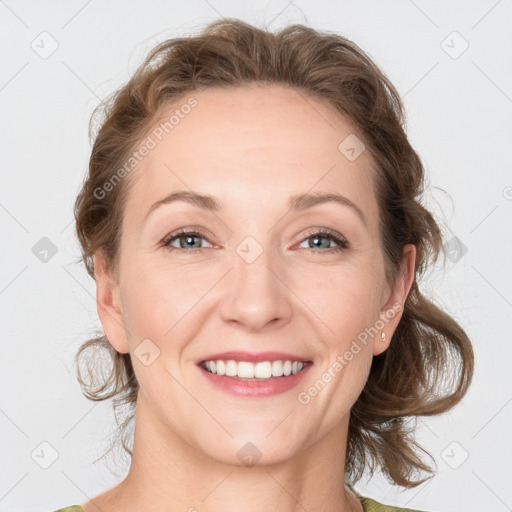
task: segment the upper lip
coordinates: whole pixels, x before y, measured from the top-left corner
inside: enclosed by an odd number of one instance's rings
[[[228,351],[230,352],[215,353],[202,358],[196,361],[196,365],[206,361],[217,360],[230,360],[241,361],[256,362],[280,360],[286,360],[306,362],[311,362],[308,358],[298,355],[289,353],[270,351],[272,352],[264,352],[254,353],[242,351]]]

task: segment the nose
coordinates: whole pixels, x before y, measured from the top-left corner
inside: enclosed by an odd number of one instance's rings
[[[271,257],[271,251],[264,250],[257,259],[249,263],[237,253],[234,254],[233,267],[226,280],[220,311],[221,316],[224,321],[249,332],[263,331],[268,326],[274,329],[283,326],[290,321],[292,313],[291,297],[293,294],[286,285],[286,271],[283,267],[278,265],[277,259]]]

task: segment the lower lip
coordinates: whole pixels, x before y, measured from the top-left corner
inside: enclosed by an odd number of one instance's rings
[[[242,380],[238,378],[226,376],[222,376],[209,372],[200,366],[198,367],[202,373],[213,385],[222,390],[238,397],[259,396],[270,396],[280,394],[290,390],[299,384],[311,367],[312,363],[308,363],[301,371],[294,375],[278,377],[274,377],[267,380],[258,381],[254,380]]]

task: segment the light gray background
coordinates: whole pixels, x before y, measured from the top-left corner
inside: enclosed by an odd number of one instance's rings
[[[512,420],[511,343],[512,283],[511,264],[512,177],[511,166],[512,104],[512,4],[511,0],[459,1],[330,1],[278,0],[238,2],[232,0],[158,1],[98,1],[37,2],[0,0],[0,35],[2,54],[0,71],[1,147],[0,223],[2,230],[2,264],[0,268],[0,299],[2,347],[0,362],[0,444],[1,448],[0,511],[43,511],[83,502],[118,482],[129,467],[92,463],[104,450],[114,423],[111,403],[90,403],[82,395],[74,373],[73,358],[81,342],[98,326],[94,283],[76,261],[79,254],[73,231],[72,204],[86,169],[90,146],[87,134],[89,117],[98,101],[123,83],[154,44],[168,37],[193,33],[220,16],[235,17],[274,29],[296,22],[339,32],[354,40],[383,68],[404,97],[411,140],[425,163],[431,184],[425,199],[444,226],[446,241],[456,236],[468,249],[425,282],[427,292],[462,324],[474,342],[477,364],[474,385],[459,407],[442,417],[419,420],[418,439],[436,458],[439,474],[424,486],[402,493],[378,475],[355,486],[361,492],[382,502],[440,512],[506,511],[512,508],[510,425]],[[58,252],[44,263],[31,250],[42,237],[50,238]],[[52,47],[52,38],[59,44],[52,56],[45,55]]]

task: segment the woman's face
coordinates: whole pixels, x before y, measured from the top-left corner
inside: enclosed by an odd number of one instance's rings
[[[148,148],[130,179],[134,180],[125,208],[120,254],[118,282],[112,283],[100,276],[101,260],[96,256],[99,312],[108,339],[119,352],[130,352],[140,388],[137,411],[165,437],[182,440],[209,457],[225,463],[242,465],[250,455],[262,464],[289,459],[331,434],[346,430],[350,409],[365,385],[373,355],[385,350],[401,315],[399,309],[410,287],[412,275],[399,281],[394,291],[386,284],[378,227],[379,214],[371,175],[369,154],[354,137],[353,128],[327,105],[284,86],[269,85],[229,89],[211,89],[190,94],[197,103],[191,108],[181,108],[188,99],[161,113],[163,123],[178,109],[170,125],[156,124],[143,144]],[[253,371],[256,361],[269,361],[256,367],[258,376],[280,368],[274,360],[310,362],[296,375],[253,381],[210,373],[198,363],[208,360],[240,360],[243,364],[215,363],[216,371]],[[211,196],[217,204],[182,200],[164,201],[178,192]],[[325,194],[337,194],[346,199],[317,202],[300,196],[314,197]],[[415,248],[410,246],[405,258],[411,271]],[[176,235],[181,230],[194,231],[193,235]],[[382,343],[380,332],[385,332],[388,339]]]

